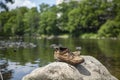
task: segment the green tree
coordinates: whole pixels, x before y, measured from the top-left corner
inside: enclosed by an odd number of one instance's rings
[[[83,0],[85,1],[82,1],[78,4],[75,5],[79,5],[74,8],[75,9],[69,10],[68,15],[68,24],[66,28],[66,30],[67,30],[74,35],[78,35],[77,36],[82,33],[97,33],[97,32],[101,26],[102,25],[109,19],[113,19],[114,14],[113,11],[112,2],[106,0],[102,1],[104,0],[91,0],[93,1],[87,0]],[[71,9],[71,6],[69,6],[70,7]],[[70,3],[68,4],[70,5]]]
[[[40,23],[39,32],[41,34],[45,34],[50,35],[54,34],[54,35],[58,34],[59,29],[58,28],[56,25],[57,15],[56,11],[56,7],[54,6],[50,7],[49,6],[49,10],[45,11],[40,14],[40,20],[39,25]]]
[[[71,35],[76,36],[82,32],[80,31],[81,29],[80,19],[81,15],[79,15],[80,12],[78,8],[76,8],[72,10],[68,13],[68,22],[66,30],[68,30]]]
[[[37,8],[31,8],[28,12],[24,14],[24,19],[25,29],[25,33],[31,35],[29,36],[36,34],[37,34],[38,29],[39,25],[39,14],[37,10]]]
[[[99,36],[106,37],[118,37],[120,34],[120,23],[117,21],[111,20],[107,20],[107,22],[101,26],[100,30],[98,32]]]
[[[36,8],[28,9],[25,7],[18,8],[7,12],[5,11],[0,12],[0,35],[17,35],[21,36],[25,34],[34,35],[39,34],[52,35],[65,34],[69,34],[73,36],[78,36],[84,34],[91,34],[89,35],[96,34],[94,35],[98,34],[99,36],[112,37],[119,37],[120,35],[120,23],[119,25],[120,19],[120,0],[91,0],[93,1],[87,0],[81,0],[80,2],[74,1],[71,0],[71,2],[65,3],[60,4],[56,6],[50,6],[47,4],[41,4],[40,7],[40,12],[38,12]],[[7,4],[5,3],[1,3],[5,5]],[[13,1],[11,0],[5,0],[8,1]]]
[[[4,33],[3,28],[5,27],[3,27],[9,18],[8,15],[9,14],[5,12],[1,12],[0,15],[0,34],[1,36],[5,34]]]
[[[120,8],[119,4],[120,6],[120,1],[118,0],[114,0],[110,2],[112,3],[110,10],[111,8],[111,15],[112,13],[111,17],[114,19],[106,19],[108,20],[104,23],[106,24],[103,24],[100,28],[98,32],[99,36],[106,37],[120,37],[120,22],[119,24],[120,20],[120,14],[119,16],[120,12]]]
[[[9,10],[6,4],[6,3],[11,2],[9,3],[13,3],[13,0],[3,0],[5,1],[1,0],[0,3],[0,9],[5,9],[7,12]]]
[[[25,7],[20,7],[22,8],[18,8],[9,12],[6,13],[10,13],[13,15],[9,16],[8,22],[7,20],[4,27],[4,31],[9,34],[11,33],[12,35],[16,35],[20,36],[24,35],[24,28],[23,15],[27,12],[27,8]]]
[[[21,8],[17,8],[16,11],[17,16],[16,17],[16,24],[17,26],[16,27],[15,34],[19,36],[20,36],[24,35],[25,31],[24,32],[25,28],[24,25],[25,27],[23,19],[25,17],[23,15],[27,12],[27,8],[25,7],[19,7]]]
[[[13,26],[16,22],[15,21],[15,17],[16,15],[14,10],[10,12],[5,12],[5,11],[0,13],[0,30],[1,36],[6,35],[11,35],[12,24]],[[11,25],[11,26],[10,27],[10,25]],[[10,33],[7,33],[8,32]]]
[[[68,17],[67,17],[69,6],[68,8],[68,4],[64,3],[63,3],[59,5],[58,8],[58,14],[57,12],[58,20],[57,18],[58,22],[57,25],[59,28],[60,29],[63,31],[67,30],[65,29],[67,25]]]
[[[14,16],[10,17],[10,18],[4,26],[4,31],[6,34],[6,35],[10,36],[11,35],[15,35],[16,25],[17,27],[16,23],[16,19],[15,16]]]
[[[50,9],[48,8],[51,7],[47,4],[42,3],[40,6],[40,11],[41,13]]]

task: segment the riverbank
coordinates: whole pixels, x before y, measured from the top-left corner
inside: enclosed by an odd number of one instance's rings
[[[17,39],[28,38],[41,39],[45,39],[43,38],[47,39],[60,38],[64,39],[73,38],[86,39],[109,39],[116,40],[120,40],[120,37],[101,37],[96,34],[91,33],[87,34],[88,33],[84,34],[83,34],[77,37],[72,36],[68,34],[56,35],[41,35],[27,36],[29,35],[25,36],[27,35],[23,36],[12,36],[2,37],[1,35],[0,39],[4,38],[9,39]]]
[[[32,36],[37,39],[41,39],[46,38],[47,39],[60,38],[64,39],[73,38],[86,39],[109,39],[116,40],[120,40],[120,38],[118,37],[100,37],[96,34],[91,33],[89,34],[83,34],[77,37],[72,36],[68,34],[58,35],[46,35],[36,36]]]

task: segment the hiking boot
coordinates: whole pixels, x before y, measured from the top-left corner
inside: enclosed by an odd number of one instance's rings
[[[55,60],[60,61],[68,63],[74,65],[79,64],[83,62],[84,62],[84,60],[80,55],[78,51],[78,53],[76,52],[72,52],[67,48],[63,48],[59,47],[61,48],[57,48],[54,53],[54,59],[57,59]],[[77,53],[77,54],[76,55],[76,53]]]

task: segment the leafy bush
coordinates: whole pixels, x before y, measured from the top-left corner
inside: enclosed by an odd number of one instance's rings
[[[98,35],[101,37],[117,37],[120,33],[120,23],[117,21],[108,20],[105,24],[102,25],[98,32]]]
[[[98,37],[97,34],[93,33],[86,33],[80,36],[80,38],[81,38],[90,39],[88,38],[92,39],[96,39]]]

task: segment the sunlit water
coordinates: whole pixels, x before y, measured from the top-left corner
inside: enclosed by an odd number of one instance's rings
[[[72,50],[73,52],[75,49],[75,47],[80,46],[82,47],[81,54],[84,55],[89,55],[93,56],[98,59],[101,63],[105,65],[112,75],[113,75],[119,79],[120,79],[120,45],[120,40],[115,40],[105,39],[101,40],[89,39],[76,39],[70,38],[72,39],[24,39],[24,42],[31,42],[37,45],[37,47],[33,48],[30,47],[26,48],[12,48],[0,49],[0,60],[6,60],[8,65],[5,67],[7,71],[8,70],[12,70],[12,72],[9,77],[11,79],[6,79],[7,77],[3,80],[21,80],[23,76],[24,76],[29,73],[33,70],[37,68],[48,64],[54,61],[53,56],[53,50],[50,46],[51,44],[55,44],[62,45]],[[18,41],[16,40],[11,40],[14,41]]]

